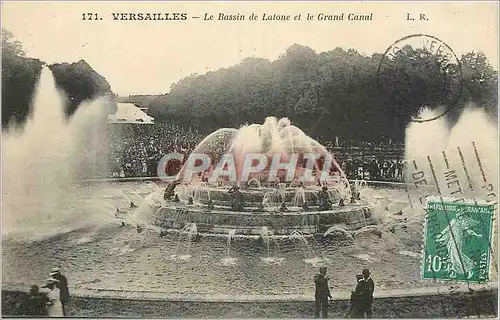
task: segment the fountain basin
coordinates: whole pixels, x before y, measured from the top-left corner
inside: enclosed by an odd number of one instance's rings
[[[240,190],[244,197],[245,201],[245,206],[256,207],[266,202],[265,199],[267,198],[273,202],[278,203],[285,202],[292,206],[297,193],[298,188],[288,188],[280,189],[263,187],[257,189],[249,188]],[[225,206],[230,207],[232,195],[226,191],[230,188],[225,188],[205,186],[196,188],[188,187],[183,187],[179,188],[180,198],[187,200],[188,196],[193,196],[199,204],[207,205],[210,198],[214,205]],[[303,199],[300,199],[300,202],[306,202],[310,206],[315,206],[319,205],[319,200],[317,196],[317,192],[322,189],[319,187],[309,187],[304,189],[303,194]],[[340,192],[335,188],[331,187],[328,192],[331,200],[337,203],[340,199]],[[302,205],[302,203],[297,203],[294,205]]]
[[[338,206],[326,211],[320,211],[316,208],[306,211],[299,211],[299,208],[292,208],[287,212],[256,211],[248,212],[240,212],[230,211],[223,208],[215,208],[211,210],[195,205],[190,205],[182,203],[167,203],[169,204],[156,205],[151,208],[153,212],[151,223],[165,229],[182,229],[186,224],[195,223],[199,233],[220,234],[226,236],[231,230],[235,229],[237,235],[260,235],[262,227],[266,226],[274,235],[290,235],[294,230],[298,230],[305,235],[323,234],[329,228],[336,225],[341,225],[348,230],[356,230],[365,226],[375,224],[370,205],[366,203],[349,204],[344,206]]]

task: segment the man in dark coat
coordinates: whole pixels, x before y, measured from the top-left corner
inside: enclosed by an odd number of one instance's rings
[[[57,284],[57,286],[60,291],[60,300],[63,308],[63,312],[64,316],[67,316],[67,312],[68,304],[70,296],[68,287],[67,278],[63,275],[61,274],[60,270],[61,269],[57,267],[52,269],[51,274],[50,272],[51,277],[59,281]]]
[[[355,291],[352,292],[351,299],[351,309],[349,313],[349,318],[372,318],[372,310],[374,287],[374,283],[370,276],[370,273],[368,269],[364,269],[361,275],[356,276],[357,278],[357,285]]]
[[[315,318],[320,318],[320,309],[323,318],[328,318],[328,298],[332,298],[330,292],[328,282],[330,277],[326,276],[327,267],[320,267],[319,274],[314,275],[315,289],[316,287],[315,294]]]
[[[363,275],[363,279],[366,284],[366,288],[364,294],[364,311],[365,313],[367,318],[372,318],[372,310],[373,298],[374,288],[375,286],[373,281],[370,276],[370,272],[369,269],[364,269],[362,273]]]
[[[352,291],[350,302],[351,306],[346,318],[363,318],[365,309],[364,304],[364,298],[367,286],[362,275],[356,275],[356,287],[354,291]]]

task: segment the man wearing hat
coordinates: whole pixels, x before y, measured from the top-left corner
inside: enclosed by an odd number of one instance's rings
[[[354,291],[352,291],[350,299],[350,308],[345,318],[364,318],[365,308],[366,310],[364,301],[367,284],[364,280],[363,275],[356,275],[356,287]]]
[[[327,267],[320,267],[319,274],[314,275],[315,288],[316,286],[315,295],[315,318],[319,318],[321,309],[323,319],[328,317],[328,298],[332,298],[330,292],[328,282],[330,277],[326,276]]]
[[[363,279],[366,284],[366,287],[364,299],[364,312],[366,313],[366,317],[368,318],[372,318],[372,309],[373,299],[374,287],[374,283],[370,276],[370,272],[369,269],[365,269],[362,271],[363,277]]]
[[[67,315],[67,311],[69,299],[70,298],[67,280],[65,276],[61,274],[60,269],[61,268],[56,267],[52,269],[50,274],[52,278],[58,280],[57,284],[56,284],[60,292],[60,300],[62,305],[64,317],[65,316]]]

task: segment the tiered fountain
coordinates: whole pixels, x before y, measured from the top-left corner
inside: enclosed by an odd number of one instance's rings
[[[321,145],[285,119],[278,120],[273,117],[268,117],[263,125],[248,125],[238,129],[220,129],[206,137],[192,153],[208,155],[215,166],[211,166],[206,170],[193,175],[185,163],[175,182],[175,196],[173,191],[173,184],[166,188],[165,201],[156,204],[151,208],[153,224],[162,228],[182,230],[187,224],[196,224],[199,233],[204,233],[226,235],[230,232],[240,235],[259,235],[264,225],[275,236],[287,236],[297,231],[304,235],[323,234],[331,227],[339,225],[348,230],[355,230],[367,225],[374,224],[369,204],[360,200],[355,186],[350,184],[343,171],[330,153]],[[232,177],[222,176],[212,179],[218,163],[217,158],[222,154],[229,155],[233,158],[236,175]],[[250,164],[244,161],[249,154],[264,155],[268,160],[268,165],[258,172],[254,172],[243,178],[244,167]],[[271,164],[277,154],[281,163],[289,163],[294,156],[297,160],[294,173],[291,177],[285,169],[277,170],[276,179],[270,178]],[[317,160],[311,161],[312,165],[306,164],[311,154],[316,155]]]

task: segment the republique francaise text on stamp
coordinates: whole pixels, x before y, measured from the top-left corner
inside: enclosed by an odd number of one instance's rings
[[[492,231],[494,212],[494,206],[486,203],[481,204],[473,201],[463,202],[454,202],[450,199],[433,197],[428,199],[424,235],[424,255],[422,263],[422,279],[452,280],[459,282],[484,283],[490,279],[490,244],[492,237]]]

